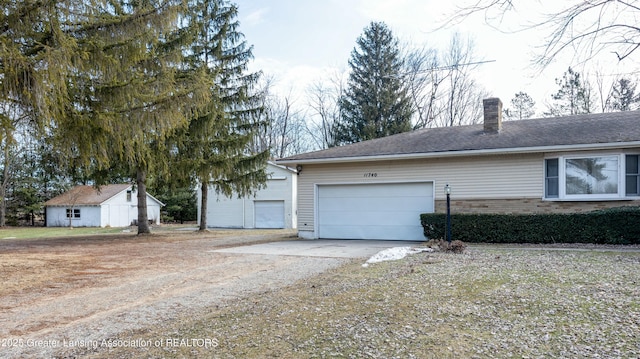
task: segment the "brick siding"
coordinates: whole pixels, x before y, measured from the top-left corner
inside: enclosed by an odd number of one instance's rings
[[[640,200],[624,201],[544,201],[538,198],[526,198],[522,199],[481,199],[451,200],[451,213],[496,213],[500,214],[505,213],[527,214],[536,213],[562,213],[585,212],[595,210],[617,207],[628,206],[640,206]],[[435,200],[435,213],[443,213],[446,211],[446,200]]]

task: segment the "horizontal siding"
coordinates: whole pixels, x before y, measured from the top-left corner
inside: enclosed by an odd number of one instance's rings
[[[543,154],[523,154],[521,155],[499,155],[468,158],[428,159],[398,161],[385,161],[352,163],[305,165],[298,179],[298,217],[299,231],[314,231],[314,195],[315,185],[322,184],[355,183],[377,183],[430,181],[434,182],[436,200],[445,199],[444,186],[448,183],[452,188],[452,197],[458,199],[501,199],[531,197],[541,198],[543,194]]]
[[[255,228],[255,209],[254,205],[255,201],[284,201],[285,211],[285,228],[295,228],[297,215],[296,210],[295,194],[293,189],[297,182],[297,176],[294,172],[272,165],[267,165],[267,172],[269,176],[265,187],[257,191],[252,195],[247,196],[243,198],[238,198],[236,193],[233,193],[231,198],[221,195],[216,195],[215,191],[213,187],[209,187],[209,191],[207,209],[207,225],[214,227],[230,227]],[[199,205],[201,200],[201,191],[199,186],[197,193]],[[198,220],[200,217],[201,206],[198,205]]]

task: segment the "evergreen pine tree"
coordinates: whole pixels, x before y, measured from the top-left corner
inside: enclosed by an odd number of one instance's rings
[[[592,99],[591,88],[588,82],[583,81],[581,74],[569,67],[561,79],[556,78],[556,84],[560,87],[557,93],[552,95],[553,104],[549,106],[548,111],[544,115],[560,116],[564,116],[580,114],[591,113],[593,105]]]
[[[117,168],[128,173],[135,179],[138,195],[138,234],[150,233],[146,207],[146,190],[148,173],[159,174],[169,170],[164,142],[177,130],[187,125],[189,117],[205,102],[206,77],[196,69],[190,67],[185,58],[187,48],[192,42],[195,31],[181,20],[188,10],[180,0],[147,0],[138,2],[110,1],[110,6],[81,7],[88,14],[99,13],[88,18],[90,23],[81,23],[74,34],[84,59],[69,78],[69,104],[66,116],[57,123],[55,128],[59,147],[67,151],[69,156],[78,160],[78,164],[95,171]]]
[[[345,144],[383,137],[411,130],[411,119],[413,111],[408,91],[400,79],[403,64],[397,39],[393,35],[390,29],[383,22],[372,22],[364,31],[363,35],[357,39],[357,47],[352,51],[349,63],[351,71],[345,93],[340,99],[341,118],[335,129],[335,137],[336,144]]]
[[[506,119],[509,120],[519,120],[531,118],[535,113],[535,101],[526,93],[521,91],[516,93],[514,97],[511,101],[511,108],[506,109],[504,110]]]
[[[176,135],[178,165],[182,173],[194,177],[201,187],[201,197],[200,230],[206,230],[207,224],[206,217],[209,185],[213,185],[217,193],[229,196],[233,194],[244,196],[251,193],[267,181],[266,165],[269,154],[268,150],[256,153],[249,153],[248,146],[258,128],[264,124],[251,121],[251,116],[262,110],[252,90],[259,78],[259,73],[247,73],[247,66],[252,56],[252,48],[247,46],[242,33],[238,31],[237,8],[226,0],[197,0],[192,3],[195,12],[190,20],[197,22],[197,38],[192,47],[193,61],[202,65],[207,76],[212,82],[209,91],[209,103],[199,114],[191,119],[187,128]]]
[[[630,111],[638,108],[638,102],[640,102],[640,94],[636,93],[637,84],[626,78],[620,78],[613,86],[611,97],[611,108],[615,111]]]
[[[67,78],[75,63],[81,60],[81,55],[77,50],[77,44],[72,35],[72,7],[76,8],[82,4],[81,0],[42,1],[26,0],[21,1],[9,0],[0,0],[1,7],[0,18],[2,26],[0,33],[0,148],[2,148],[0,182],[0,226],[5,226],[6,210],[8,205],[16,208],[13,203],[6,203],[9,198],[15,203],[17,197],[10,193],[18,193],[11,187],[14,181],[21,180],[17,178],[24,152],[20,142],[25,139],[17,131],[23,131],[37,137],[43,136],[45,125],[56,122],[63,116],[68,105],[67,88]],[[24,202],[24,206],[32,206],[36,204]],[[23,198],[36,198],[34,195]],[[10,214],[18,213],[12,210]]]

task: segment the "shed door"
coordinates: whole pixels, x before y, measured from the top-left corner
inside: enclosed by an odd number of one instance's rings
[[[434,211],[433,185],[429,183],[358,184],[340,185],[322,185],[318,187],[318,226],[320,238],[344,239],[416,240],[425,240],[419,217],[420,213],[429,213]]]
[[[254,201],[255,217],[255,228],[285,228],[284,201]]]

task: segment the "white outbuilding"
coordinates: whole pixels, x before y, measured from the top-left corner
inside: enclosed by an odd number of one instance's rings
[[[239,197],[233,194],[231,198],[216,193],[214,188],[210,186],[207,204],[207,226],[214,228],[281,228],[285,229],[296,228],[297,222],[297,200],[296,196],[297,182],[297,175],[295,170],[269,162],[267,166],[268,180],[265,188],[258,190],[253,196]],[[200,218],[201,208],[201,191],[198,189],[198,219]]]
[[[129,184],[113,184],[96,187],[85,185],[77,186],[66,192],[45,202],[46,227],[125,227],[136,223],[138,218],[137,191]],[[160,224],[160,208],[165,205],[151,195],[147,193],[147,210],[149,221],[155,224]]]

